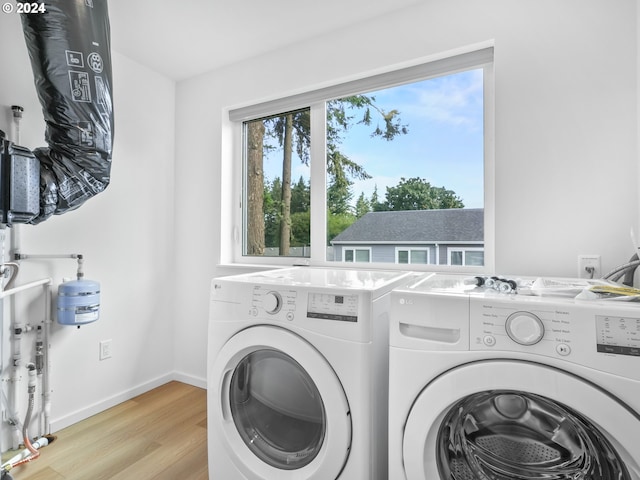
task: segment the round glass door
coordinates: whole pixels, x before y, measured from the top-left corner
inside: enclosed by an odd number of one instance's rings
[[[350,407],[343,387],[333,367],[311,343],[292,331],[275,326],[259,325],[241,330],[228,339],[217,353],[208,371],[208,426],[216,452],[246,480],[278,479],[283,480],[323,480],[337,478],[347,462],[351,448],[352,435]],[[224,472],[230,478],[234,477],[229,466]]]
[[[544,365],[516,360],[489,360],[465,364],[443,373],[428,383],[416,398],[407,417],[402,439],[402,458],[407,480],[640,480],[640,464],[637,456],[640,416],[595,384],[568,372]]]
[[[438,435],[437,450],[438,470],[442,479],[461,480],[473,479],[500,480],[524,479],[531,480],[557,480],[578,479],[601,480],[632,480],[623,462],[611,444],[595,425],[572,409],[542,396],[517,391],[501,390],[482,392],[470,395],[453,405],[449,412],[444,418]]]
[[[320,394],[313,380],[300,364],[291,357],[279,351],[264,349],[250,353],[241,360],[233,373],[230,385],[229,399],[232,417],[240,435],[246,446],[265,463],[273,467],[286,470],[298,469],[307,465],[316,457],[323,444],[325,433],[325,408]]]

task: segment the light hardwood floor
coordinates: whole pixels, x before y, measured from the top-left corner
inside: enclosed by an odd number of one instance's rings
[[[11,471],[15,480],[104,480],[108,479],[133,480],[207,480],[206,390],[176,382],[171,382],[56,433],[57,439],[50,445],[42,449],[40,458],[24,466],[20,466]]]

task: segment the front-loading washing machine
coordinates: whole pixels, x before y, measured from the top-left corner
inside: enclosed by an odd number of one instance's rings
[[[350,480],[383,479],[387,477],[388,335],[388,310],[390,289],[409,279],[410,272],[295,267],[213,279],[211,293],[208,356],[208,457],[210,478],[229,480],[280,479]]]
[[[505,293],[468,284],[458,275],[431,274],[392,292],[390,325],[389,478],[411,480],[640,480],[640,304],[631,302],[578,300],[571,297]]]

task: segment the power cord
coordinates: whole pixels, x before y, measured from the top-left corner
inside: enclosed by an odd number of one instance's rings
[[[588,278],[593,279],[594,277],[595,271],[595,267],[591,266],[586,266],[585,269],[585,271],[591,276]]]

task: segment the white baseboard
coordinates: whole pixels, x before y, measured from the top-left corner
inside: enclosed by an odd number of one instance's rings
[[[173,376],[172,380],[176,381],[197,387],[204,389],[208,388],[206,384],[206,379],[201,378],[190,375],[180,372],[173,372]]]
[[[51,433],[54,433],[65,428],[135,397],[167,383],[171,381],[178,381],[187,384],[206,389],[206,380],[178,372],[172,372],[135,387],[114,395],[110,397],[60,418],[51,419]]]

